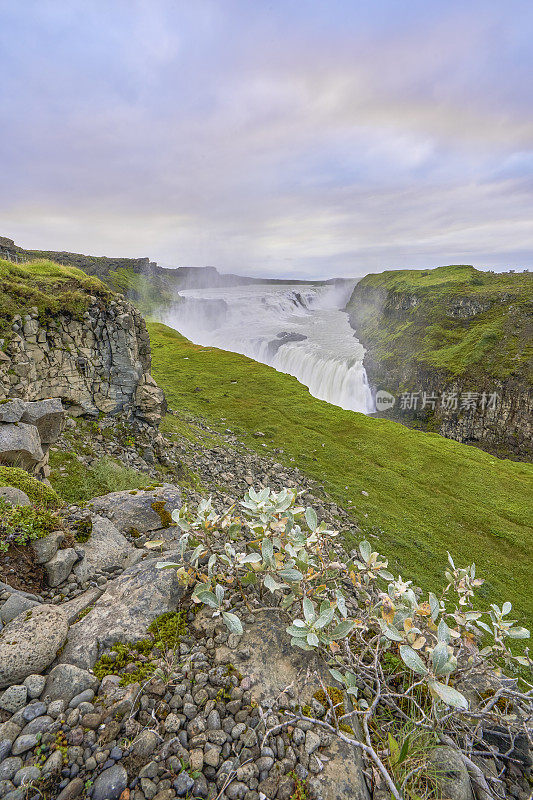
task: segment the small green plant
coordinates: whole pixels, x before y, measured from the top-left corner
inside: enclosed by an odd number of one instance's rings
[[[76,542],[81,543],[86,543],[89,539],[91,535],[92,531],[92,520],[89,515],[75,522],[73,526],[75,530],[75,536]]]
[[[61,522],[57,515],[49,509],[31,506],[13,506],[0,498],[0,551],[6,552],[11,545],[25,546],[36,540],[45,536],[61,527]]]
[[[287,774],[293,779],[295,786],[294,791],[289,800],[308,800],[309,796],[309,792],[308,787],[306,781],[299,777],[296,773],[293,771]]]

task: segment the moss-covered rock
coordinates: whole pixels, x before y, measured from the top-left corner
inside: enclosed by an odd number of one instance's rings
[[[61,499],[57,493],[51,488],[33,477],[23,469],[15,467],[0,466],[0,486],[11,486],[21,490],[26,494],[33,503],[44,506],[48,508],[57,509],[63,504]]]

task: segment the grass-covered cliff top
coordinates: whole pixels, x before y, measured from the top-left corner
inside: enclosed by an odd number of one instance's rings
[[[469,266],[442,266],[431,270],[400,270],[368,275],[357,284],[347,307],[353,324],[361,340],[370,349],[372,357],[390,374],[399,370],[406,372],[410,365],[441,370],[451,376],[463,375],[471,382],[485,378],[504,379],[512,376],[531,382],[533,350],[532,343],[533,273],[486,273]]]
[[[512,292],[520,296],[525,292],[529,299],[533,299],[533,273],[495,273],[480,271],[469,265],[451,265],[424,270],[391,270],[380,273],[367,275],[361,280],[359,285],[383,288],[389,291],[425,293],[444,297],[450,295],[496,295],[503,292]]]
[[[533,603],[529,587],[532,546],[531,465],[500,460],[478,449],[431,434],[415,431],[393,422],[347,411],[315,399],[296,379],[237,354],[196,346],[163,324],[150,323],[154,378],[165,391],[170,406],[207,419],[211,426],[232,430],[247,444],[263,453],[276,450],[275,457],[317,479],[341,506],[352,509],[360,527],[401,570],[429,590],[439,585],[448,549],[461,566],[477,562],[479,574],[488,580],[482,589],[493,601],[512,600],[517,611],[533,617]],[[253,437],[259,431],[264,437]]]
[[[42,259],[20,264],[0,259],[0,335],[10,329],[13,316],[27,314],[32,307],[37,307],[40,319],[44,321],[52,318],[59,313],[68,313],[77,318],[86,310],[90,302],[89,298],[91,294],[106,300],[111,298],[112,293],[99,279],[88,276],[77,268],[61,265],[48,260]]]

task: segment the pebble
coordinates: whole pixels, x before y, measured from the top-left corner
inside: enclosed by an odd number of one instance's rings
[[[18,737],[13,744],[12,748],[12,752],[14,756],[16,756],[28,751],[36,746],[38,742],[38,737],[34,734],[26,734]]]
[[[95,695],[95,692],[91,689],[87,689],[73,697],[69,704],[69,708],[77,708],[81,703],[86,702],[91,702]]]
[[[103,771],[95,780],[92,789],[92,800],[117,800],[128,785],[128,777],[125,769],[122,765],[116,764],[111,767]]]
[[[27,687],[23,685],[10,685],[3,693],[0,698],[0,708],[10,713],[14,713],[26,705],[27,699]]]
[[[22,717],[26,722],[30,722],[38,717],[46,714],[48,709],[47,704],[42,702],[35,702],[25,707],[22,713]]]
[[[20,786],[39,779],[41,773],[40,769],[36,766],[27,766],[20,769],[15,775],[13,779],[14,786]]]
[[[29,699],[35,699],[39,697],[42,693],[44,689],[46,682],[46,677],[42,675],[33,674],[25,678],[23,682],[27,689]]]
[[[28,735],[41,734],[47,731],[54,722],[52,718],[47,715],[43,715],[35,718],[25,726],[22,732],[21,738]]]
[[[73,800],[81,794],[84,788],[84,783],[80,778],[76,777],[73,781],[68,782],[62,790],[57,797],[57,800]]]
[[[47,710],[48,715],[54,718],[54,719],[60,716],[65,710],[66,705],[64,699],[58,699],[49,703]]]
[[[4,760],[0,766],[0,780],[6,780],[11,781],[14,776],[23,766],[23,760],[19,757],[13,756]]]
[[[185,772],[182,772],[173,782],[173,786],[176,793],[178,797],[182,797],[186,795],[192,788],[195,782],[193,778]]]
[[[321,742],[320,736],[312,731],[308,730],[305,736],[305,751],[309,756],[320,746]]]
[[[0,764],[8,756],[11,751],[12,746],[12,742],[4,739],[0,741]]]

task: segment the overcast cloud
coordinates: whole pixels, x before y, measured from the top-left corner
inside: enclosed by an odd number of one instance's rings
[[[0,150],[1,164],[0,231],[23,246],[119,256],[148,256],[164,265],[214,265],[225,271],[265,275],[321,277],[359,275],[388,268],[470,262],[484,268],[533,267],[533,9],[530,0],[408,0],[297,0],[0,0]]]

